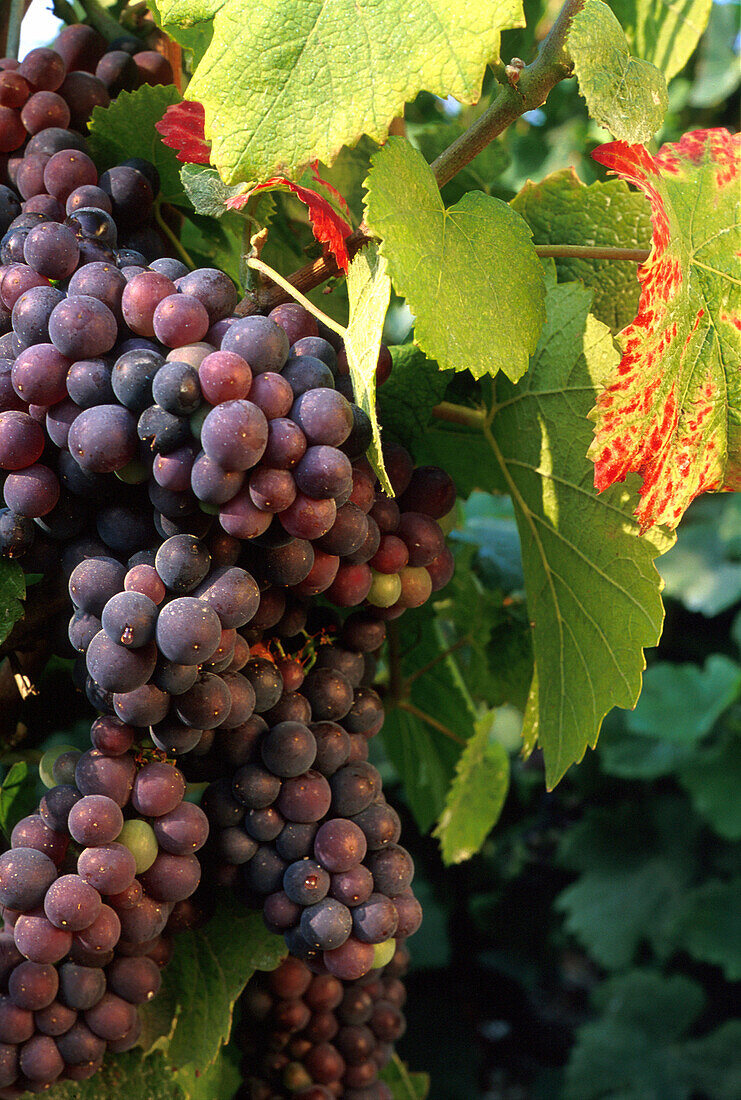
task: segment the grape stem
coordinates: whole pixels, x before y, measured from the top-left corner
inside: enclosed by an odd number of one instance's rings
[[[346,332],[345,328],[318,308],[293,285],[267,264],[256,258],[247,258],[245,262],[247,266],[261,273],[282,288],[286,293],[320,320],[329,328],[344,339]]]
[[[197,266],[164,218],[161,211],[161,204],[158,200],[154,205],[154,217],[159,228],[185,264],[193,271]]]
[[[487,414],[481,409],[477,409],[448,402],[442,402],[432,408],[432,415],[438,419],[457,424],[477,430],[483,430],[486,424]]]
[[[550,92],[560,81],[572,75],[573,63],[566,48],[566,40],[572,19],[584,5],[584,0],[566,0],[533,62],[521,70],[516,85],[507,82],[488,109],[430,165],[439,187],[443,186],[521,115],[542,105]],[[300,291],[307,291],[341,273],[333,257],[322,257],[294,272],[286,282]],[[236,311],[242,316],[272,309],[286,299],[291,293],[282,284],[260,297],[259,303],[248,294],[239,304]],[[348,253],[351,258],[373,238],[366,226],[362,225],[346,239]],[[501,67],[494,71],[499,78],[506,70]]]

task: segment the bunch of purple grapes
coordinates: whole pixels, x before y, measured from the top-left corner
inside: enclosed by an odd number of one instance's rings
[[[377,1077],[380,1070],[391,1060],[393,1045],[405,1032],[403,1009],[406,995],[402,979],[408,964],[408,953],[404,947],[398,947],[389,961],[360,979],[344,982],[329,974],[314,974],[306,964],[290,955],[272,974],[258,975],[250,982],[242,998],[243,1017],[241,1043],[245,1052],[246,1076],[251,1100],[268,1100],[289,1094],[299,1100],[329,1100],[333,1097],[343,1097],[347,1100],[390,1100],[391,1090]]]
[[[346,981],[361,978],[418,929],[422,911],[410,887],[414,869],[410,854],[398,843],[401,829],[398,815],[384,798],[380,774],[368,761],[369,740],[380,731],[385,716],[380,696],[370,685],[376,668],[373,653],[384,640],[384,624],[359,612],[342,626],[322,615],[325,625],[309,646],[313,662],[306,673],[305,636],[313,637],[311,615],[306,629],[295,621],[285,629],[302,632],[253,644],[261,674],[252,718],[225,733],[217,730],[208,750],[197,752],[182,762],[190,781],[212,780],[201,801],[210,823],[209,872],[219,884],[237,888],[249,906],[262,909],[268,929],[284,934],[290,953],[312,967]],[[282,654],[281,667],[271,661],[271,650]],[[341,642],[328,640],[341,630]]]
[[[171,764],[133,752],[136,731],[115,717],[101,717],[92,724],[90,751],[67,750],[56,755],[52,769],[54,785],[44,794],[36,813],[21,819],[12,831],[11,848],[0,856],[0,899],[5,927],[0,935],[0,1097],[42,1091],[60,1079],[85,1080],[100,1068],[106,1050],[119,1053],[136,1045],[142,1027],[136,1007],[152,1000],[161,986],[160,968],[171,958],[171,933],[190,925],[189,900],[200,882],[201,866],[196,854],[208,835],[208,821],[200,807],[182,800],[187,786],[181,772]]]
[[[12,58],[0,58],[0,182],[12,182],[27,201],[38,194],[25,182],[43,167],[37,158],[45,156],[43,139],[34,144],[33,139],[45,130],[70,128],[84,134],[94,107],[105,107],[122,91],[132,91],[144,84],[170,84],[173,80],[172,68],[166,58],[154,51],[144,49],[141,41],[133,36],[123,36],[110,44],[90,26],[79,24],[63,28],[52,48],[33,48],[20,63]],[[19,180],[16,176],[19,158],[14,155],[30,139],[34,161],[26,164]]]

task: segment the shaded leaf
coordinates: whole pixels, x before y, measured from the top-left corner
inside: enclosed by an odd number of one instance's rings
[[[469,370],[476,379],[502,371],[514,381],[527,371],[529,355],[534,351],[544,318],[543,299],[543,270],[533,248],[527,224],[504,201],[473,191],[446,211],[433,175],[420,153],[402,138],[392,138],[374,155],[367,183],[366,222],[381,240],[380,251],[387,261],[396,292],[405,297],[415,317],[415,343],[444,370]]]
[[[721,967],[728,981],[733,982],[741,980],[741,923],[738,918],[741,907],[741,878],[736,878],[729,882],[710,880],[685,894],[672,927],[672,937],[680,948],[685,950],[695,958]]]
[[[160,196],[162,200],[176,205],[189,207],[180,179],[180,166],[174,152],[163,144],[155,127],[169,106],[180,102],[181,98],[174,85],[143,85],[134,92],[121,92],[107,108],[94,107],[89,127],[89,143],[92,157],[101,172],[132,157],[139,157],[149,161],[156,167],[160,177]]]
[[[492,729],[496,712],[487,712],[474,723],[474,730],[456,764],[456,773],[447,795],[444,809],[433,833],[439,839],[443,861],[447,865],[463,862],[478,851],[500,815],[509,786],[509,757],[502,745],[494,739]]]
[[[661,72],[648,62],[631,56],[622,28],[607,4],[599,0],[586,0],[583,8],[574,15],[567,38],[567,47],[573,59],[581,93],[585,98],[590,115],[619,140],[631,143],[647,142],[660,127],[668,104],[666,82]]]
[[[391,1060],[379,1074],[379,1078],[387,1084],[391,1091],[393,1100],[425,1100],[429,1093],[430,1085],[429,1074],[418,1072],[411,1073],[397,1055],[393,1055]]]
[[[393,364],[391,374],[383,386],[378,388],[378,405],[380,420],[385,432],[394,437],[414,453],[416,443],[421,441],[430,422],[432,409],[443,399],[451,376],[446,372],[441,372],[435,362],[427,359],[420,349],[410,344],[389,347]]]
[[[721,654],[708,657],[703,667],[691,663],[677,664],[662,662],[654,665],[645,673],[643,690],[634,711],[626,714],[626,727],[633,733],[676,741],[694,742],[709,732],[718,718],[739,696],[741,689],[741,666]]]
[[[236,901],[220,899],[216,913],[203,928],[187,932],[178,937],[174,956],[164,973],[162,989],[151,1005],[142,1009],[143,1029],[142,1042],[145,1052],[161,1046],[174,1065],[193,1064],[196,1069],[203,1070],[214,1060],[230,1033],[234,1003],[256,969],[274,970],[286,953],[284,940],[266,931],[260,913],[248,911]]]
[[[526,219],[538,244],[562,243],[624,247],[648,247],[651,239],[650,208],[644,196],[630,190],[623,181],[613,180],[584,185],[573,169],[568,168],[557,172],[536,183],[529,181],[511,203],[512,207]],[[559,281],[564,282],[579,279],[594,291],[591,313],[614,331],[621,329],[635,317],[640,289],[636,274],[636,265],[633,261],[560,259],[555,260]]]
[[[146,1058],[142,1057],[141,1050],[137,1048],[128,1053],[109,1056],[105,1059],[102,1069],[89,1080],[80,1082],[66,1082],[55,1085],[49,1095],[56,1100],[109,1100],[116,1096],[124,1097],[128,1100],[190,1100],[189,1094],[185,1091],[172,1067],[166,1063],[160,1052]]]
[[[620,336],[624,354],[591,415],[596,424],[589,454],[595,464],[595,485],[600,491],[635,470],[643,479],[637,515],[643,530],[659,522],[675,528],[692,498],[705,491],[741,488],[741,284],[733,275],[735,254],[741,250],[741,227],[739,223],[738,150],[741,140],[722,129],[685,134],[679,143],[664,146],[655,158],[644,148],[618,142],[597,148],[593,157],[646,192],[652,203],[653,245],[648,261],[639,268],[641,293],[638,317]]]
[[[213,19],[213,37],[188,89],[188,97],[203,102],[206,110],[206,136],[213,142],[212,159],[227,182],[262,180],[276,174],[292,177],[315,158],[330,165],[343,145],[353,146],[362,134],[383,142],[391,122],[421,89],[469,103],[478,100],[485,65],[498,55],[500,30],[521,24],[523,10],[517,0],[476,0],[465,6],[387,3],[381,5],[351,0],[307,0],[299,5],[281,0],[157,0],[162,24],[168,32],[172,24],[191,27]]]
[[[680,781],[689,794],[697,812],[703,816],[720,835],[732,840],[741,839],[741,800],[738,793],[741,788],[741,752],[738,738],[731,737],[717,745],[709,748],[686,764],[679,773]]]
[[[38,773],[37,767],[30,768],[26,761],[19,760],[12,764],[4,778],[0,787],[0,829],[9,843],[11,833],[18,821],[29,814],[33,813],[37,803],[36,792]]]
[[[521,542],[529,618],[533,625],[533,642],[539,692],[525,713],[524,740],[532,745],[534,724],[545,757],[547,785],[551,788],[597,739],[603,716],[614,706],[632,707],[639,696],[644,663],[643,647],[657,644],[663,620],[659,578],[652,559],[670,543],[656,531],[651,539],[637,540],[637,527],[630,514],[633,498],[624,488],[607,497],[594,492],[588,459],[589,425],[585,416],[605,378],[610,376],[617,359],[608,330],[588,314],[591,294],[576,284],[559,284],[550,290],[546,301],[548,316],[530,371],[518,386],[498,383],[499,410],[492,421],[492,450],[514,502]]]
[[[350,316],[344,339],[344,343],[355,401],[371,421],[373,435],[368,456],[384,491],[392,497],[393,492],[384,467],[376,405],[376,370],[384,322],[390,299],[391,286],[384,258],[372,243],[355,256],[348,270],[347,287],[350,306]]]
[[[4,641],[10,634],[14,624],[23,617],[24,611],[22,601],[26,595],[26,586],[22,567],[16,562],[0,559],[0,642]]]
[[[741,520],[741,498],[735,495],[709,495],[698,498],[691,505],[682,522],[681,537],[657,565],[665,583],[665,593],[680,601],[688,610],[712,617],[731,607],[741,599],[741,558],[735,545],[734,528]]]

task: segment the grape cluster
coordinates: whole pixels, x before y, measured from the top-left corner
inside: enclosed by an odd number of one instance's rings
[[[54,749],[42,760],[41,774],[51,784],[35,813],[20,820],[12,831],[11,848],[0,856],[0,903],[3,907],[4,928],[0,936],[0,1096],[19,1096],[26,1090],[41,1091],[58,1079],[85,1080],[99,1069],[106,1051],[121,1052],[135,1046],[142,1028],[136,1006],[150,1002],[161,987],[160,969],[171,955],[170,933],[184,926],[182,905],[196,891],[202,871],[196,853],[206,841],[209,823],[199,806],[183,801],[186,785],[180,770],[165,761],[133,752],[135,731],[115,717],[100,717],[91,726],[91,750]]]
[[[172,68],[166,58],[156,52],[143,49],[141,41],[133,36],[124,36],[110,44],[91,27],[79,24],[63,28],[52,48],[32,49],[21,62],[6,57],[0,60],[0,182],[3,175],[16,186],[25,200],[30,200],[40,192],[33,189],[33,182],[43,170],[42,158],[48,159],[46,148],[50,136],[33,141],[41,132],[70,129],[83,134],[95,106],[105,107],[122,91],[132,91],[144,84],[170,84],[173,80]],[[15,154],[29,139],[30,152],[22,171]],[[29,208],[49,213],[42,202]]]
[[[451,578],[454,563],[439,523],[455,504],[452,480],[436,467],[417,468],[403,447],[387,443],[383,456],[395,497],[384,494],[367,459],[371,422],[355,403],[343,343],[299,304],[285,304],[265,316],[238,317],[236,286],[216,268],[190,270],[166,251],[151,219],[160,184],[153,165],[134,159],[98,175],[81,132],[92,107],[138,82],[169,79],[162,59],[126,39],[107,50],[95,31],[80,25],[63,30],[54,50],[34,50],[21,65],[0,61],[0,147],[22,125],[23,136],[0,155],[0,407],[0,554],[22,558],[29,571],[64,573],[73,607],[64,631],[75,657],[74,680],[97,712],[88,752],[66,751],[46,767],[49,789],[36,813],[20,822],[0,863],[0,898],[6,922],[0,945],[0,1097],[41,1090],[62,1075],[79,1080],[96,1072],[105,1050],[127,1050],[139,1035],[135,1006],[155,996],[173,932],[200,919],[204,907],[194,896],[203,869],[209,886],[234,888],[286,939],[291,957],[280,974],[309,974],[305,987],[340,990],[342,1000],[322,1010],[306,1002],[280,1009],[292,1048],[278,1057],[284,1087],[293,1094],[311,1077],[307,1099],[327,1095],[385,1096],[375,1077],[401,1022],[386,1009],[351,1023],[350,1000],[395,1002],[384,985],[422,919],[397,815],[385,800],[378,771],[368,761],[368,743],[383,724],[383,705],[372,685],[386,621],[422,604]],[[202,809],[182,800],[186,783],[208,783]],[[265,1065],[265,1096],[280,1094],[276,1066]],[[392,358],[382,346],[376,371],[379,386],[388,378]]]
[[[377,1077],[380,1070],[389,1062],[395,1041],[405,1032],[403,1009],[406,993],[401,979],[408,965],[408,951],[400,946],[386,965],[355,981],[342,981],[329,974],[314,974],[306,964],[290,955],[273,973],[257,976],[250,982],[242,998],[242,1038],[250,1100],[269,1100],[291,1094],[298,1100],[329,1100],[333,1097],[343,1097],[347,1100],[390,1100],[391,1090]]]
[[[400,843],[400,818],[384,798],[380,774],[368,761],[369,740],[382,728],[384,713],[381,697],[370,685],[376,665],[372,653],[385,638],[383,624],[360,613],[333,628],[342,631],[341,642],[334,641],[326,624],[317,644],[310,639],[311,666],[306,673],[306,631],[296,620],[285,629],[302,632],[253,645],[255,704],[253,716],[237,728],[216,734],[208,749],[182,761],[186,775],[193,781],[212,780],[201,801],[210,823],[208,868],[219,883],[239,889],[250,906],[262,909],[267,928],[284,935],[291,955],[346,981],[363,977],[420,926],[422,909],[410,889],[414,863]]]

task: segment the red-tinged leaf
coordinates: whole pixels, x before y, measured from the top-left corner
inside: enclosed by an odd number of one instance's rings
[[[678,143],[665,145],[655,157],[644,146],[615,142],[599,147],[593,157],[645,193],[651,203],[653,235],[651,256],[638,270],[641,292],[637,318],[617,337],[624,352],[615,377],[609,382],[590,415],[596,425],[589,456],[595,462],[595,487],[600,491],[634,471],[644,478],[636,514],[644,531],[656,523],[675,528],[692,499],[704,491],[741,490],[741,285],[738,278],[738,258],[741,254],[739,137],[718,129],[689,132]]]
[[[350,224],[335,209],[328,200],[309,188],[300,185],[283,177],[273,177],[241,194],[227,200],[226,206],[231,209],[242,209],[253,194],[268,190],[288,190],[307,206],[309,218],[314,236],[334,258],[339,268],[346,273],[349,265],[349,257],[346,245],[346,239],[352,231]],[[327,188],[331,186],[321,181]]]
[[[168,108],[160,121],[154,125],[156,130],[160,133],[163,143],[169,147],[177,150],[177,159],[183,162],[209,165],[211,146],[205,139],[204,124],[205,116],[203,104],[196,102],[184,101]]]
[[[318,162],[314,161],[310,166],[310,170],[313,178],[317,185],[325,189],[333,198],[345,216],[349,219],[351,215],[349,207],[345,199],[337,189],[328,181],[322,178],[319,172],[318,166]]]

